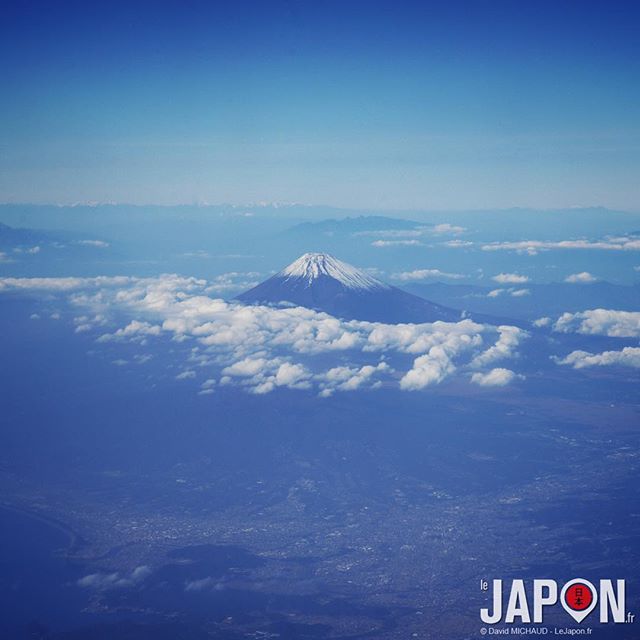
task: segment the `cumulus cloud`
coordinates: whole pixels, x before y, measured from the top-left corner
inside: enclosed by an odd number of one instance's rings
[[[418,269],[413,271],[396,273],[391,276],[395,280],[407,282],[441,278],[452,279],[463,279],[466,277],[462,274],[444,272],[438,269]]]
[[[98,313],[94,315],[83,315],[74,317],[73,322],[75,326],[75,333],[82,333],[90,331],[95,328],[107,324],[107,319],[105,315],[101,313]]]
[[[202,383],[200,389],[198,393],[200,395],[209,395],[214,393],[217,382],[214,378],[209,378]]]
[[[234,378],[239,380],[240,384],[249,388],[253,393],[260,394],[269,393],[279,386],[293,389],[307,389],[311,387],[310,381],[312,377],[311,373],[305,366],[290,361],[283,357],[270,358],[249,356],[222,369],[221,384],[231,384]]]
[[[607,351],[597,354],[579,350],[573,351],[564,358],[554,358],[555,362],[561,365],[569,365],[576,369],[580,369],[595,366],[623,366],[635,368],[640,368],[640,348],[636,347],[626,347],[619,351]]]
[[[492,277],[492,279],[500,284],[522,284],[528,282],[529,278],[526,276],[514,273],[501,273],[497,275]]]
[[[439,383],[455,371],[453,356],[457,354],[460,349],[471,343],[472,338],[466,337],[462,343],[451,340],[449,345],[439,345],[430,348],[427,354],[420,356],[414,360],[413,366],[402,378],[400,382],[400,388],[406,390],[418,390],[430,385]]]
[[[598,281],[598,279],[590,273],[585,271],[585,272],[576,273],[570,275],[565,278],[564,282],[568,283],[577,284],[588,284],[593,283]]]
[[[237,385],[253,393],[264,394],[279,388],[316,390],[324,396],[340,391],[373,388],[387,382],[406,390],[417,390],[435,384],[470,366],[477,371],[501,358],[511,357],[526,333],[515,327],[482,325],[467,318],[456,323],[388,324],[359,321],[346,321],[302,307],[277,308],[224,301],[206,295],[211,282],[167,274],[157,278],[91,279],[26,279],[4,282],[4,286],[65,294],[72,305],[92,311],[77,317],[77,324],[88,332],[109,317],[112,330],[97,337],[100,342],[123,341],[144,344],[148,340],[165,339],[192,344],[181,379],[190,380],[199,367],[210,382],[198,389],[205,396],[218,386]],[[124,316],[128,318],[123,326],[112,325]]]
[[[538,328],[549,326],[551,325],[553,321],[550,317],[542,317],[535,320],[534,319],[533,325],[536,327],[540,327]]]
[[[342,366],[331,368],[324,374],[318,377],[320,380],[321,396],[326,397],[336,391],[352,391],[361,388],[369,383],[376,373],[390,370],[388,364],[384,361],[375,366],[369,364],[359,368],[355,367]],[[379,382],[372,386],[377,386]]]
[[[132,338],[140,338],[146,336],[158,336],[161,332],[161,327],[158,325],[153,325],[147,322],[137,320],[133,320],[124,327],[119,329],[112,334],[104,334],[97,339],[102,342],[106,342],[110,340],[114,340]],[[84,325],[87,326],[91,329],[91,325]]]
[[[604,309],[600,308],[576,313],[564,313],[555,323],[553,327],[555,331],[565,333],[577,333],[589,335],[599,335],[613,337],[640,337],[640,312],[634,312]]]
[[[502,325],[498,327],[499,337],[497,341],[489,348],[474,357],[470,364],[471,368],[482,368],[495,362],[500,360],[512,358],[517,355],[517,349],[523,340],[528,336],[527,332],[517,327],[506,325]]]
[[[108,573],[95,573],[84,576],[77,581],[78,586],[84,588],[100,591],[115,589],[130,588],[142,582],[152,573],[148,566],[138,566],[129,574],[122,574],[118,572]]]
[[[471,379],[472,382],[481,386],[488,387],[500,387],[508,385],[515,379],[523,376],[518,376],[511,370],[504,368],[495,368],[486,373],[477,372],[472,374]]]

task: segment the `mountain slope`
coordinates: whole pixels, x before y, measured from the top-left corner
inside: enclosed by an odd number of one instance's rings
[[[241,302],[267,304],[290,303],[326,312],[337,317],[391,323],[408,322],[412,323],[441,321],[454,322],[461,319],[461,312],[436,304],[392,286],[386,284],[367,273],[324,253],[307,253],[269,279],[237,297]]]

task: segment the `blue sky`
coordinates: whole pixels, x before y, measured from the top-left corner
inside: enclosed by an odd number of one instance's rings
[[[65,3],[9,6],[0,28],[0,67],[4,97],[0,104],[0,202],[48,202],[103,201],[161,203],[288,201],[374,208],[477,208],[523,206],[544,207],[599,205],[639,211],[640,127],[640,45],[635,33],[640,11],[635,3],[449,2],[445,7],[429,3],[392,2]]]

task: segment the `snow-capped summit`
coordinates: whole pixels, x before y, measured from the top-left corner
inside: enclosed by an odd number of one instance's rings
[[[389,289],[389,286],[373,277],[366,272],[358,269],[326,253],[305,253],[279,273],[276,277],[288,279],[302,278],[310,287],[314,281],[324,276],[332,278],[339,282],[346,287],[352,289]]]
[[[241,302],[257,304],[272,304],[287,303],[323,311],[337,317],[391,323],[409,322],[413,323],[441,321],[455,322],[461,319],[461,312],[431,302],[380,281],[366,272],[324,253],[306,253],[271,278],[237,297]]]

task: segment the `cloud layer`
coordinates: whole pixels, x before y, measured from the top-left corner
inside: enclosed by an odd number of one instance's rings
[[[192,345],[188,362],[177,375],[183,384],[196,380],[203,395],[214,392],[218,385],[237,385],[259,395],[281,388],[316,390],[323,397],[339,392],[374,388],[387,384],[409,391],[416,391],[441,382],[459,371],[481,372],[498,361],[514,357],[527,332],[515,327],[482,325],[466,319],[456,323],[388,324],[359,321],[345,321],[301,307],[277,308],[265,306],[248,306],[207,296],[215,285],[199,279],[167,275],[156,278],[98,278],[0,279],[0,290],[35,290],[66,295],[74,306],[83,310],[76,323],[84,331],[95,331],[100,343],[130,342],[144,345],[150,340],[168,338],[177,342],[191,341]],[[129,318],[125,323],[114,327],[114,311]]]

